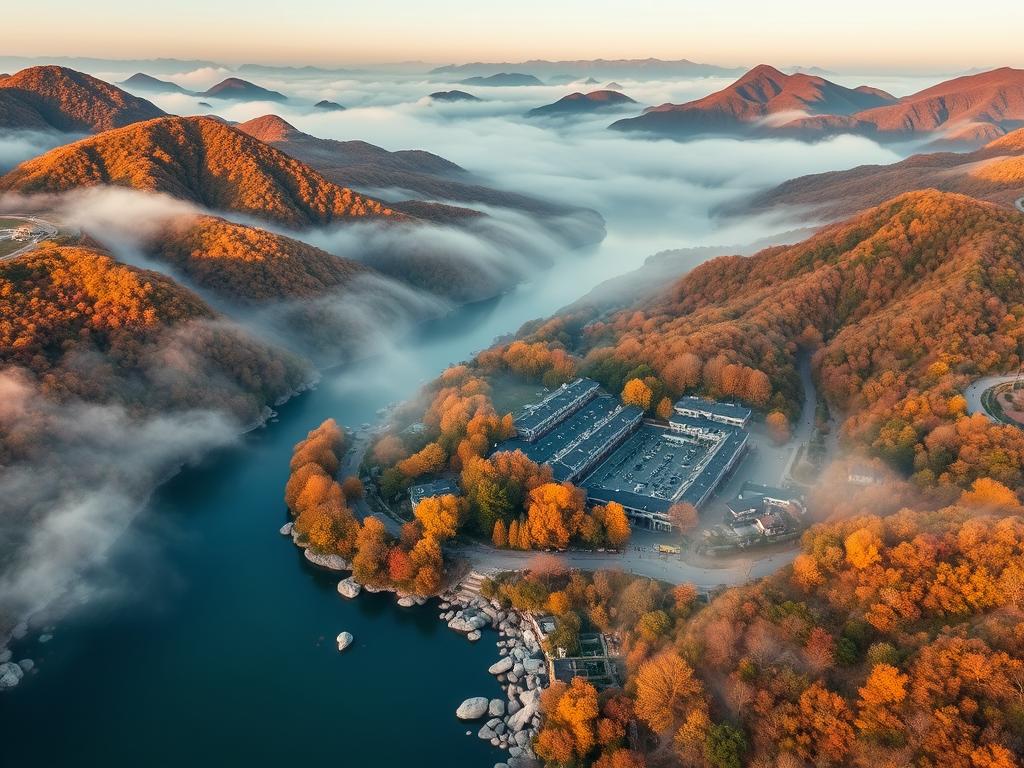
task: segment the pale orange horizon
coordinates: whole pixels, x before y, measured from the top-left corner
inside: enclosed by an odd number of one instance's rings
[[[105,58],[197,58],[232,64],[246,62],[333,65],[419,60],[434,63],[546,59],[633,58],[687,59],[726,66],[748,66],[761,62],[869,71],[884,68],[915,70],[1024,65],[1018,34],[1024,26],[1024,4],[1002,0],[985,5],[985,14],[957,13],[935,2],[865,0],[836,14],[819,2],[793,0],[767,5],[741,0],[725,9],[687,0],[641,0],[608,3],[598,10],[586,0],[560,0],[556,3],[527,0],[503,7],[466,0],[394,0],[386,4],[301,0],[286,7],[263,0],[219,0],[215,3],[181,0],[172,7],[139,5],[122,0],[102,0],[85,4],[64,0],[41,0],[35,3],[17,3],[5,9],[5,56],[93,56]]]

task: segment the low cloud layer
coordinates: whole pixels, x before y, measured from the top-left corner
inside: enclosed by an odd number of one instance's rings
[[[0,638],[10,629],[11,618],[39,612],[59,598],[85,599],[103,579],[96,572],[113,542],[123,534],[156,485],[180,465],[230,443],[239,426],[222,415],[207,411],[186,411],[145,418],[133,416],[120,406],[73,402],[60,405],[39,395],[32,384],[15,369],[0,370],[0,427],[27,457],[15,456],[0,475],[0,551],[4,565],[0,578]]]

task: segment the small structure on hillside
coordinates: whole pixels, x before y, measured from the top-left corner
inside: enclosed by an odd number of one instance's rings
[[[413,486],[409,488],[409,498],[414,509],[423,499],[436,497],[446,495],[460,495],[461,491],[453,479],[447,478],[441,478],[430,482]]]

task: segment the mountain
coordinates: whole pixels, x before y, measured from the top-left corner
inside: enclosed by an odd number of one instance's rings
[[[458,81],[461,85],[492,87],[506,87],[539,85],[543,85],[542,81],[532,75],[519,73],[509,73],[503,72],[488,76],[475,76]]]
[[[878,133],[897,138],[916,134],[941,132],[942,138],[970,142],[991,140],[1010,130],[1024,126],[1024,70],[1006,67],[983,73],[955,78],[901,99],[897,103],[861,112],[856,116],[859,120],[874,126]]]
[[[619,91],[623,90],[623,86],[615,81],[611,81],[605,85],[605,90],[610,90]]]
[[[83,73],[57,66],[37,66],[0,79],[0,128],[17,129],[50,130],[73,133],[90,133],[123,126],[163,115],[163,111],[148,101],[134,96],[117,87]]]
[[[682,105],[666,104],[649,109],[642,116],[618,121],[612,127],[619,130],[636,130],[679,137],[713,133],[783,135],[811,139],[842,133],[854,133],[886,141],[906,140],[921,136],[952,144],[977,146],[1024,125],[1024,71],[1006,67],[979,74],[959,77],[899,99],[879,89],[863,86],[851,90],[819,77],[802,74],[785,75],[768,65],[759,65],[724,90]]]
[[[585,94],[576,92],[563,97],[556,102],[530,110],[527,115],[533,117],[558,116],[612,110],[636,103],[633,99],[615,90],[597,90]]]
[[[288,299],[314,298],[347,286],[356,276],[372,272],[360,263],[336,256],[297,240],[261,229],[232,222],[214,216],[200,215],[179,217],[153,237],[149,246],[153,255],[171,265],[192,282],[229,299],[255,303]]]
[[[966,416],[962,392],[972,380],[1018,368],[1019,308],[1024,305],[1024,217],[1021,213],[961,195],[928,190],[905,194],[827,228],[798,244],[771,247],[751,256],[723,256],[707,261],[664,287],[661,292],[607,312],[607,306],[576,307],[556,317],[526,326],[518,344],[542,344],[580,359],[578,370],[618,392],[633,370],[657,377],[672,394],[693,390],[714,397],[737,397],[757,407],[797,417],[803,395],[798,361],[805,355],[811,364],[818,390],[837,420],[844,447],[879,457],[922,487],[969,487],[975,479],[995,474],[1001,482],[1024,491],[1024,430]],[[530,360],[544,359],[545,350],[532,348]]]
[[[683,104],[665,104],[650,108],[641,116],[619,120],[611,126],[618,130],[635,130],[681,136],[714,133],[746,133],[763,129],[784,127],[798,118],[810,115],[849,116],[868,108],[896,102],[895,98],[884,92],[868,87],[849,89],[819,77],[800,73],[788,75],[768,65],[758,65],[728,87],[701,99]]]
[[[275,76],[279,75],[290,76],[329,76],[352,75],[361,73],[365,70],[345,68],[327,68],[308,65],[302,66],[243,64],[235,70],[240,73],[261,76]]]
[[[487,75],[512,71],[528,73],[544,79],[566,74],[571,80],[585,77],[592,77],[602,80],[625,78],[646,80],[688,77],[733,76],[743,73],[741,69],[698,63],[686,59],[674,60],[649,59],[642,59],[549,61],[545,60],[533,60],[521,62],[490,63],[482,62],[441,66],[430,71],[432,75],[462,74]]]
[[[892,196],[913,190],[929,188],[960,193],[1010,206],[1024,195],[1024,129],[1018,129],[976,151],[968,153],[941,152],[915,155],[891,165],[865,165],[848,170],[809,175],[793,179],[758,194],[736,211],[742,215],[751,210],[763,210],[781,206],[801,206],[813,215],[829,218],[838,218],[875,205]]]
[[[594,235],[603,229],[598,216],[593,212],[527,195],[487,187],[459,166],[437,155],[417,150],[388,151],[363,141],[342,141],[322,139],[303,133],[278,116],[268,115],[240,124],[237,128],[267,143],[315,169],[328,179],[342,186],[373,190],[403,189],[432,199],[516,209],[553,222],[560,217],[575,215],[587,220],[585,242],[591,242]],[[454,215],[450,206],[425,206],[421,203],[407,202],[388,205],[420,218],[445,219]]]
[[[121,403],[144,412],[158,412],[170,408],[223,407],[245,422],[256,418],[265,404],[291,392],[304,379],[305,371],[289,354],[274,349],[229,324],[196,295],[164,275],[118,263],[100,248],[44,243],[18,258],[0,263],[0,360],[4,366],[20,366],[34,381],[45,382],[50,397]],[[87,376],[82,374],[82,360],[89,359]],[[12,449],[0,438],[0,453]],[[162,350],[174,347],[178,350],[164,356]]]
[[[469,102],[479,102],[483,100],[467,92],[459,90],[450,90],[448,91],[440,91],[429,94],[429,98],[436,101],[449,102],[458,102],[462,101]]]
[[[281,93],[263,88],[243,79],[233,77],[229,77],[218,83],[199,95],[203,97],[233,100],[256,101],[286,101],[287,97]]]
[[[344,111],[345,107],[336,102],[328,100],[321,100],[314,105],[315,108],[327,111]]]
[[[192,92],[172,82],[158,79],[144,73],[138,72],[119,84],[129,88],[159,93],[193,94]]]
[[[160,192],[211,209],[246,214],[288,227],[316,226],[355,218],[402,218],[379,202],[332,183],[307,166],[246,133],[210,117],[164,117],[110,131],[53,150],[24,163],[0,179],[0,190],[26,193],[63,192],[98,185],[125,186],[149,192]]]

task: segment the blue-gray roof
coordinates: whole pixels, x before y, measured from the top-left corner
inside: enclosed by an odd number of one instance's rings
[[[515,427],[528,432],[537,429],[552,416],[562,411],[581,399],[592,396],[598,391],[599,385],[596,381],[586,378],[578,378],[555,391],[536,404],[527,406],[515,419]]]
[[[720,402],[693,396],[684,396],[674,404],[676,408],[685,408],[720,416],[742,420],[748,419],[751,415],[751,409],[739,404]]]
[[[430,498],[449,494],[458,496],[461,492],[456,482],[449,478],[440,478],[430,482],[416,485],[409,488],[409,493],[410,499],[414,505],[425,498]]]

